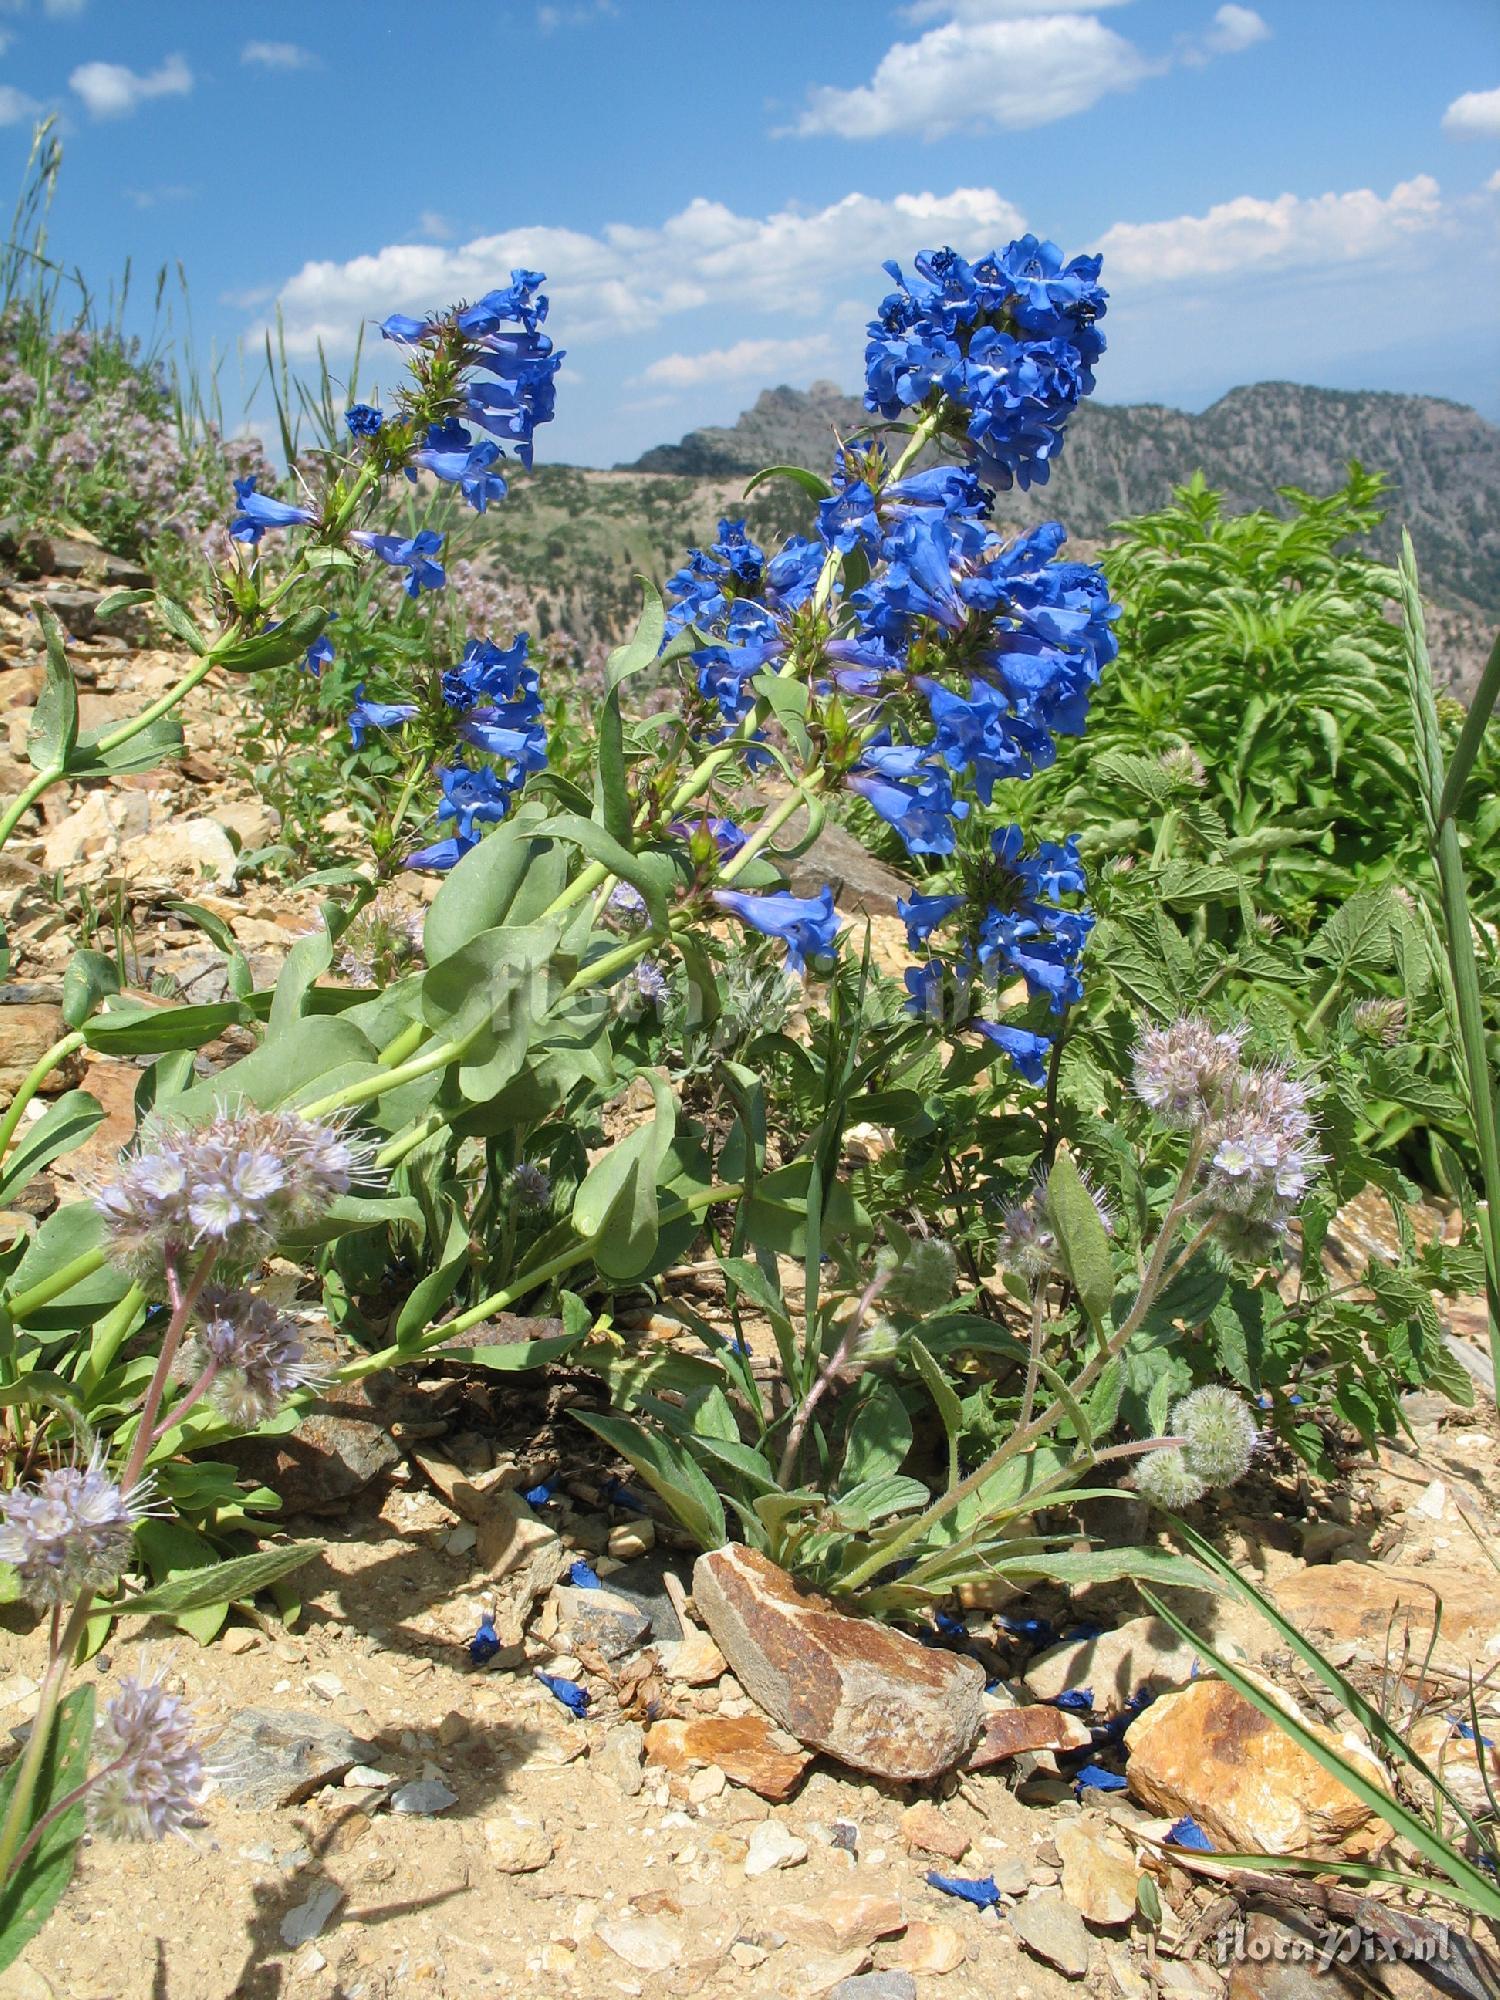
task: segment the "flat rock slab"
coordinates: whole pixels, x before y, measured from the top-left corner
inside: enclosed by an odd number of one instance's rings
[[[1023,1677],[1026,1687],[1047,1703],[1071,1688],[1091,1688],[1096,1712],[1116,1714],[1144,1688],[1156,1694],[1189,1684],[1199,1661],[1198,1648],[1175,1633],[1166,1621],[1143,1615],[1090,1639],[1067,1641],[1050,1648],[1031,1662]]]
[[[927,1647],[882,1625],[839,1612],[828,1600],[802,1593],[783,1570],[756,1551],[731,1545],[698,1558],[693,1574],[693,1601],[744,1689],[773,1719],[803,1743],[853,1768],[899,1783],[929,1782],[962,1760],[974,1744],[983,1718],[984,1674],[977,1661]]]
[[[712,1716],[665,1720],[654,1725],[644,1737],[647,1761],[678,1773],[701,1765],[720,1768],[731,1781],[776,1804],[789,1798],[812,1759],[791,1737],[778,1741],[778,1734],[762,1716],[748,1715],[741,1717]]]
[[[1092,1741],[1091,1731],[1076,1715],[1044,1703],[1007,1710],[986,1712],[978,1740],[964,1763],[967,1770],[983,1769],[1027,1753],[1045,1750],[1069,1752],[1088,1747]]]
[[[1134,1722],[1125,1735],[1130,1795],[1153,1812],[1173,1817],[1190,1815],[1220,1850],[1306,1856],[1342,1854],[1365,1858],[1389,1843],[1393,1830],[1256,1706],[1223,1681],[1201,1679],[1180,1692],[1161,1697]],[[1360,1766],[1375,1784],[1384,1783],[1378,1764],[1352,1737],[1340,1738],[1303,1717],[1315,1734]]]
[[[1059,1897],[1054,1895],[1025,1899],[1007,1913],[1008,1920],[1028,1951],[1071,1979],[1082,1979],[1088,1971],[1090,1941],[1089,1934],[1078,1914]]]
[[[331,1718],[309,1711],[251,1707],[235,1713],[214,1746],[218,1789],[237,1806],[249,1810],[268,1810],[299,1803],[324,1786],[341,1780],[356,1765],[374,1763],[378,1746],[358,1738]]]

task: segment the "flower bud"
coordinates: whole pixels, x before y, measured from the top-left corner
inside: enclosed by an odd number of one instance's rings
[[[952,1298],[957,1276],[957,1259],[952,1247],[937,1238],[918,1238],[913,1241],[890,1281],[885,1294],[893,1303],[919,1314],[936,1312]]]
[[[1196,1389],[1177,1403],[1171,1414],[1172,1431],[1184,1438],[1183,1454],[1190,1472],[1207,1487],[1231,1484],[1246,1472],[1257,1447],[1257,1422],[1245,1400],[1229,1388],[1210,1384]]]
[[[1206,1487],[1189,1466],[1185,1453],[1181,1447],[1171,1446],[1155,1450],[1143,1459],[1135,1475],[1135,1489],[1154,1506],[1175,1511],[1192,1505],[1203,1496]]]
[[[1371,998],[1359,1003],[1354,1010],[1353,1021],[1356,1034],[1385,1048],[1395,1047],[1402,1038],[1406,1023],[1406,1009],[1400,998]]]

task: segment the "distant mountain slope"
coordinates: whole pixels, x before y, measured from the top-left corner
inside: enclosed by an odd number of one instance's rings
[[[1394,557],[1402,522],[1410,528],[1422,567],[1426,592],[1438,601],[1500,618],[1500,429],[1466,406],[1433,398],[1376,392],[1341,392],[1270,381],[1233,390],[1200,415],[1154,405],[1086,404],[1078,413],[1048,487],[1001,497],[1000,516],[1022,523],[1057,516],[1082,538],[1102,538],[1116,518],[1157,508],[1199,467],[1235,510],[1276,505],[1276,488],[1289,484],[1324,493],[1341,484],[1351,457],[1393,479],[1390,510],[1378,553]],[[701,430],[645,453],[628,471],[727,480],[779,462],[826,469],[835,433],[845,435],[867,420],[861,403],[825,381],[804,392],[785,387],[766,390],[732,427]]]

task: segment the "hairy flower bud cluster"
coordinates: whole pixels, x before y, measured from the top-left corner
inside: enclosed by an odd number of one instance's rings
[[[511,1172],[509,1184],[514,1197],[526,1208],[543,1209],[550,1206],[552,1199],[552,1186],[550,1178],[540,1167],[530,1162],[522,1162]]]
[[[952,1297],[957,1278],[957,1257],[949,1243],[936,1238],[918,1238],[910,1244],[904,1256],[897,1262],[885,1288],[886,1296],[891,1302],[914,1313],[924,1314],[938,1312]]]
[[[1000,1269],[1013,1271],[1033,1283],[1063,1268],[1060,1249],[1049,1207],[1046,1177],[1040,1173],[1026,1194],[1002,1210],[996,1258]],[[1084,1176],[1084,1185],[1106,1234],[1113,1234],[1115,1218],[1104,1196]]]
[[[97,1192],[94,1200],[119,1261],[144,1285],[158,1284],[169,1265],[192,1253],[214,1254],[219,1275],[248,1270],[268,1254],[282,1234],[311,1225],[370,1171],[370,1149],[343,1125],[305,1120],[292,1111],[220,1108],[206,1125],[189,1127],[169,1118],[149,1118],[143,1126],[139,1148],[123,1162],[117,1178]]]
[[[48,1468],[37,1480],[0,1495],[0,1561],[16,1571],[22,1596],[35,1605],[50,1606],[69,1604],[85,1592],[102,1589],[116,1582],[128,1562],[135,1526],[149,1512],[150,1488],[144,1484],[126,1493],[105,1469],[102,1454],[96,1452],[86,1464]]]
[[[1174,1510],[1194,1504],[1209,1488],[1231,1484],[1246,1473],[1259,1442],[1254,1416],[1244,1399],[1228,1388],[1207,1384],[1181,1399],[1170,1412],[1172,1433],[1181,1437],[1184,1443],[1152,1452],[1140,1465],[1135,1482],[1138,1491],[1155,1505]]]
[[[126,1678],[106,1708],[95,1730],[94,1747],[104,1766],[90,1790],[90,1813],[95,1832],[109,1838],[139,1841],[159,1840],[169,1833],[181,1832],[196,1814],[204,1796],[206,1773],[191,1710],[157,1680]]]
[[[206,1287],[197,1306],[198,1325],[189,1350],[189,1367],[212,1371],[213,1400],[230,1420],[249,1429],[277,1412],[293,1392],[313,1377],[305,1358],[305,1342],[295,1322],[252,1292]]]

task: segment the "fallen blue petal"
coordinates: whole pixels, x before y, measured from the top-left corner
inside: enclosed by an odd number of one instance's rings
[[[1190,1816],[1183,1816],[1169,1829],[1165,1837],[1167,1843],[1183,1848],[1211,1854],[1216,1850],[1204,1832]]]
[[[1101,1792],[1116,1792],[1126,1789],[1127,1778],[1093,1763],[1081,1766],[1074,1776],[1075,1795],[1081,1799],[1084,1790],[1089,1789]]]
[[[960,1620],[940,1610],[934,1613],[934,1625],[936,1631],[942,1638],[966,1644],[970,1636],[967,1626]]]
[[[1015,1618],[1002,1615],[997,1621],[1001,1629],[1011,1637],[1028,1641],[1038,1646],[1043,1646],[1051,1643],[1055,1635],[1054,1627],[1048,1619],[1042,1617],[1028,1618]]]
[[[484,1665],[500,1651],[500,1645],[491,1614],[485,1614],[481,1619],[477,1632],[470,1642],[468,1648],[471,1659],[476,1665]]]
[[[540,1507],[549,1504],[554,1497],[555,1487],[552,1482],[543,1482],[524,1492],[523,1497],[531,1507]]]
[[[1087,1713],[1093,1710],[1094,1702],[1091,1688],[1066,1689],[1054,1699],[1053,1705],[1062,1710],[1075,1713]]]
[[[572,1563],[567,1573],[567,1582],[572,1586],[589,1590],[600,1590],[603,1586],[598,1575],[586,1561],[579,1559]]]
[[[1082,1622],[1071,1627],[1061,1635],[1064,1643],[1090,1641],[1102,1636],[1106,1628],[1096,1623]]]
[[[936,1872],[929,1872],[926,1878],[929,1885],[950,1896],[969,1902],[982,1909],[995,1907],[1000,1902],[1000,1892],[993,1877],[975,1878],[949,1877]]]
[[[564,1677],[552,1675],[537,1668],[536,1677],[560,1703],[576,1716],[581,1718],[587,1715],[591,1699],[589,1692],[577,1683]]]
[[[608,1504],[621,1509],[641,1513],[647,1511],[645,1502],[638,1496],[618,1477],[611,1477],[604,1485],[601,1496]]]

